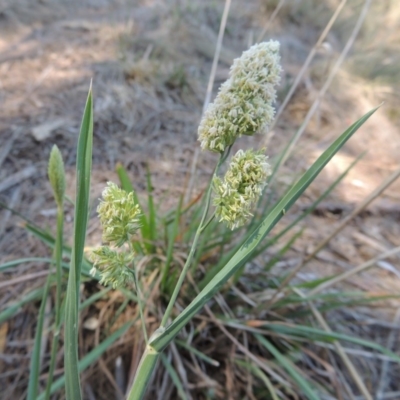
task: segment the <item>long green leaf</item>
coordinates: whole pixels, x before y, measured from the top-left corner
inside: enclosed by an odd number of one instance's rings
[[[249,236],[244,243],[228,262],[205,287],[179,316],[167,327],[163,333],[158,336],[150,343],[155,350],[160,351],[168,345],[178,333],[240,267],[243,260],[245,260],[276,224],[317,176],[331,159],[342,147],[347,141],[370,116],[375,112],[377,107],[366,114],[346,130],[315,162],[302,177],[288,192],[271,211],[268,215]]]
[[[49,258],[30,257],[28,258],[24,258],[8,261],[0,265],[0,272],[2,272],[8,269],[21,264],[33,262],[42,263],[47,263],[54,264],[55,262],[54,260]]]
[[[90,87],[83,116],[78,143],[76,166],[76,194],[74,228],[74,238],[71,257],[71,265],[69,276],[67,291],[65,311],[65,328],[64,332],[65,340],[65,350],[64,355],[66,396],[67,400],[81,400],[81,390],[78,365],[79,361],[78,354],[78,324],[79,316],[78,312],[79,298],[79,288],[86,232],[89,206],[90,182],[92,159],[93,135],[93,110],[92,91]]]

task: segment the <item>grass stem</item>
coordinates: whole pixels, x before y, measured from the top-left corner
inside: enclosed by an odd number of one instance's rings
[[[180,275],[177,283],[172,294],[166,310],[162,319],[160,327],[165,327],[167,323],[185,277],[191,264],[196,248],[200,235],[211,220],[212,218],[205,223],[205,220],[207,215],[211,200],[212,184],[212,178],[207,191],[206,200],[202,218],[197,230],[189,253],[184,266]],[[217,174],[219,168],[225,157],[221,154],[220,158],[214,172],[213,177]]]

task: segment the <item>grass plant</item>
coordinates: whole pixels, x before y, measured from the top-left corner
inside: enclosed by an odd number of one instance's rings
[[[365,399],[372,399],[371,389],[364,383],[360,363],[355,363],[341,343],[350,343],[366,352],[378,352],[394,363],[400,363],[400,357],[385,346],[331,328],[326,315],[342,307],[349,308],[382,300],[388,297],[366,295],[362,292],[328,291],[332,286],[398,252],[399,248],[393,249],[345,273],[300,282],[292,280],[302,267],[326,244],[327,239],[308,257],[284,273],[272,274],[277,265],[302,234],[299,225],[338,185],[359,159],[352,164],[299,216],[277,232],[273,230],[335,155],[378,108],[371,110],[345,130],[276,202],[270,186],[306,126],[307,120],[270,168],[263,150],[231,153],[232,147],[243,135],[251,135],[273,123],[274,86],[279,80],[279,45],[275,42],[255,46],[234,63],[229,80],[222,87],[215,101],[207,107],[199,129],[199,139],[203,148],[219,155],[214,172],[201,196],[186,199],[180,196],[174,209],[162,215],[154,199],[150,170],[147,174],[147,200],[139,198],[127,171],[121,163],[116,166],[120,186],[109,183],[98,210],[103,230],[103,245],[89,254],[84,253],[88,217],[93,140],[93,98],[90,88],[83,116],[78,143],[74,229],[71,248],[63,237],[65,181],[61,152],[55,147],[50,155],[49,176],[57,207],[57,225],[54,235],[28,221],[25,229],[52,249],[53,258],[30,258],[17,260],[0,265],[0,272],[28,262],[41,261],[50,267],[44,287],[27,293],[0,313],[0,323],[12,318],[25,303],[41,299],[31,360],[27,399],[49,399],[64,391],[68,400],[83,399],[81,375],[132,329],[142,338],[134,345],[142,354],[132,381],[125,387],[118,387],[131,400],[150,398],[226,398],[227,394],[215,371],[224,367],[227,381],[240,380],[238,398],[271,399],[315,399],[352,398],[361,393]],[[80,358],[78,339],[82,313],[94,304],[107,298],[116,289],[126,298],[109,321],[104,340]],[[41,355],[46,317],[52,320],[50,359],[45,364]],[[96,291],[81,303],[80,288],[83,278],[85,282],[96,281],[111,287]],[[397,171],[355,210],[360,210],[398,177]],[[115,328],[117,318],[133,305],[137,312],[131,320]],[[55,379],[58,349],[63,346],[64,371]],[[269,260],[260,261],[260,257],[278,243],[280,247]],[[54,291],[53,315],[46,315],[46,304]],[[341,3],[321,38],[326,35],[345,2]],[[351,382],[338,373],[337,365],[343,366],[351,378]],[[46,386],[40,391],[41,374],[46,371]],[[258,266],[257,273],[250,274],[247,267],[253,263]],[[194,375],[201,384],[189,386]],[[217,351],[221,342],[224,348],[222,352]]]

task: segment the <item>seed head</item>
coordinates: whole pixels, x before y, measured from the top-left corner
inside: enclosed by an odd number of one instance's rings
[[[97,210],[103,229],[103,241],[113,244],[118,247],[129,241],[131,236],[140,228],[140,208],[138,204],[135,204],[134,198],[132,192],[128,193],[124,190],[119,188],[115,183],[109,182],[104,190],[102,195],[103,199],[98,206]]]
[[[93,263],[93,267],[90,272],[94,277],[97,271],[98,271],[101,277],[100,283],[104,285],[110,285],[115,289],[120,288],[124,288],[133,282],[133,276],[129,266],[132,263],[134,256],[133,252],[128,253],[123,251],[119,252],[107,246],[101,246],[93,251],[91,254],[91,259]]]
[[[242,54],[241,58],[235,59],[230,70],[230,77],[221,87],[215,101],[209,105],[199,126],[198,133],[202,148],[221,153],[229,146],[233,144],[236,139],[242,135],[251,135],[266,128],[272,122],[275,110],[272,105],[275,100],[276,94],[274,86],[279,83],[281,70],[279,51],[279,44],[276,40],[263,43],[256,44]]]
[[[52,187],[55,199],[58,207],[62,208],[63,206],[64,197],[66,185],[64,165],[61,153],[57,146],[55,144],[51,151],[48,166],[48,175],[50,183]]]
[[[270,166],[267,162],[267,157],[263,154],[264,150],[256,151],[250,150],[246,151],[240,150],[233,157],[223,180],[216,176],[213,181],[213,187],[215,195],[213,203],[216,208],[216,216],[220,222],[225,222],[230,229],[234,229],[242,225],[252,216],[251,211],[254,205],[258,200],[266,183],[267,177],[271,174],[271,170]]]

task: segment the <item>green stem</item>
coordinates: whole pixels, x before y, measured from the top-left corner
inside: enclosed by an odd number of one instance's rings
[[[143,310],[143,305],[141,297],[141,293],[138,282],[137,275],[136,265],[134,263],[133,270],[129,270],[132,272],[134,279],[135,287],[136,287],[138,303],[141,321],[144,336],[146,344],[148,343],[148,337],[146,327]]]
[[[226,158],[221,154],[220,158],[213,174],[213,177],[209,185],[206,196],[206,201],[204,210],[201,221],[196,232],[192,245],[184,266],[182,270],[177,283],[172,294],[166,310],[162,319],[160,327],[162,328],[166,326],[171,313],[188,270],[191,264],[197,245],[200,235],[203,231],[206,226],[208,225],[212,218],[204,224],[208,211],[211,200],[212,186],[212,182],[215,175],[216,175],[221,164]]]
[[[30,367],[30,371],[27,396],[27,400],[32,400],[36,399],[38,390],[39,376],[41,369],[40,357],[41,349],[41,342],[42,338],[45,315],[46,301],[49,291],[51,279],[51,274],[47,278],[44,290],[42,296],[35,336],[33,350],[31,356]]]
[[[201,233],[205,230],[215,217],[215,213],[213,213],[213,214],[203,226],[201,229]]]
[[[48,377],[45,394],[45,398],[46,400],[50,398],[51,392],[50,392],[53,379],[56,361],[56,357],[58,348],[58,343],[61,325],[61,301],[62,279],[62,265],[63,237],[64,213],[63,208],[63,204],[59,204],[57,212],[57,227],[54,258],[56,262],[56,287],[55,310],[55,320],[51,352],[51,356]]]
[[[132,386],[129,394],[126,400],[141,400],[145,393],[146,389],[161,353],[157,352],[155,349],[148,345],[147,345],[144,353],[139,364],[137,371],[135,375],[134,382]]]

